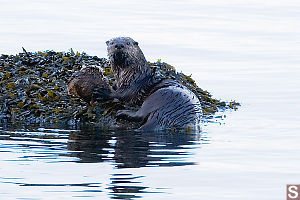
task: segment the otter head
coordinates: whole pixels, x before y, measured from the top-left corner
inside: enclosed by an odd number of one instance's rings
[[[138,67],[139,63],[143,63],[146,61],[144,56],[138,45],[138,42],[135,41],[129,37],[118,37],[110,40],[105,43],[107,44],[108,56],[109,58],[112,63],[112,69],[115,71],[121,70],[129,67],[133,68]]]

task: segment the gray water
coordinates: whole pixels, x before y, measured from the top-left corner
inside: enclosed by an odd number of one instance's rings
[[[256,0],[200,1],[195,0],[181,1],[172,0],[160,1],[102,1],[90,0],[42,1],[0,0],[0,53],[13,54],[20,52],[22,46],[29,51],[49,50],[66,51],[71,48],[80,52],[84,51],[91,55],[106,57],[105,41],[115,36],[129,36],[138,41],[148,61],[162,60],[175,66],[177,70],[191,75],[200,87],[212,93],[215,98],[226,100],[235,100],[243,104],[238,110],[218,113],[222,118],[214,118],[202,124],[202,132],[189,134],[165,133],[106,132],[88,127],[18,127],[10,128],[3,126],[0,131],[0,199],[147,199],[285,199],[285,184],[300,183],[300,122],[300,2],[291,0],[260,1]]]

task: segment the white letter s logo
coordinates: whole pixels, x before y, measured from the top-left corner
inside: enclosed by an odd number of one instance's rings
[[[297,193],[298,188],[295,186],[290,186],[288,189],[289,192],[288,197],[292,199],[296,199],[298,196],[298,191]]]

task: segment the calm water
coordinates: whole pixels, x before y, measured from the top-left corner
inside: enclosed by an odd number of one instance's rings
[[[13,54],[20,52],[23,45],[28,51],[49,50],[66,51],[71,48],[101,57],[106,57],[105,41],[116,36],[129,36],[137,40],[149,61],[160,59],[173,65],[180,71],[192,75],[200,87],[209,91],[217,98],[242,102],[242,107],[237,111],[229,111],[216,115],[221,117],[203,123],[202,132],[188,134],[168,133],[105,132],[89,127],[15,127],[0,126],[0,199],[140,199],[259,199],[285,199],[285,186],[289,183],[300,183],[300,105],[300,1],[279,0],[262,2],[257,0],[201,1],[192,0],[184,1],[99,1],[89,0],[57,1],[42,1],[0,0],[0,53]]]

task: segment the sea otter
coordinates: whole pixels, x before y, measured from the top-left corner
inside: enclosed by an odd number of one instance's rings
[[[116,115],[117,118],[121,118],[130,121],[139,121],[144,122],[140,129],[153,130],[172,128],[197,128],[199,124],[202,113],[201,103],[196,95],[186,87],[172,80],[167,79],[163,79],[155,75],[154,71],[146,60],[144,55],[139,47],[137,42],[128,37],[117,37],[106,42],[108,52],[108,56],[111,63],[111,68],[115,73],[115,77],[116,81],[112,92],[108,94],[107,90],[99,88],[93,94],[99,99],[116,98],[124,102],[134,105],[142,104],[138,111],[128,110],[119,110]]]
[[[100,70],[102,69],[97,66],[83,66],[81,70],[74,73],[70,78],[67,84],[67,90],[69,95],[73,95],[78,97],[82,99],[91,105],[93,105],[94,101],[92,97],[92,93],[95,88],[98,87],[106,88],[109,91],[113,90],[112,89],[108,81],[103,75],[102,71]]]

